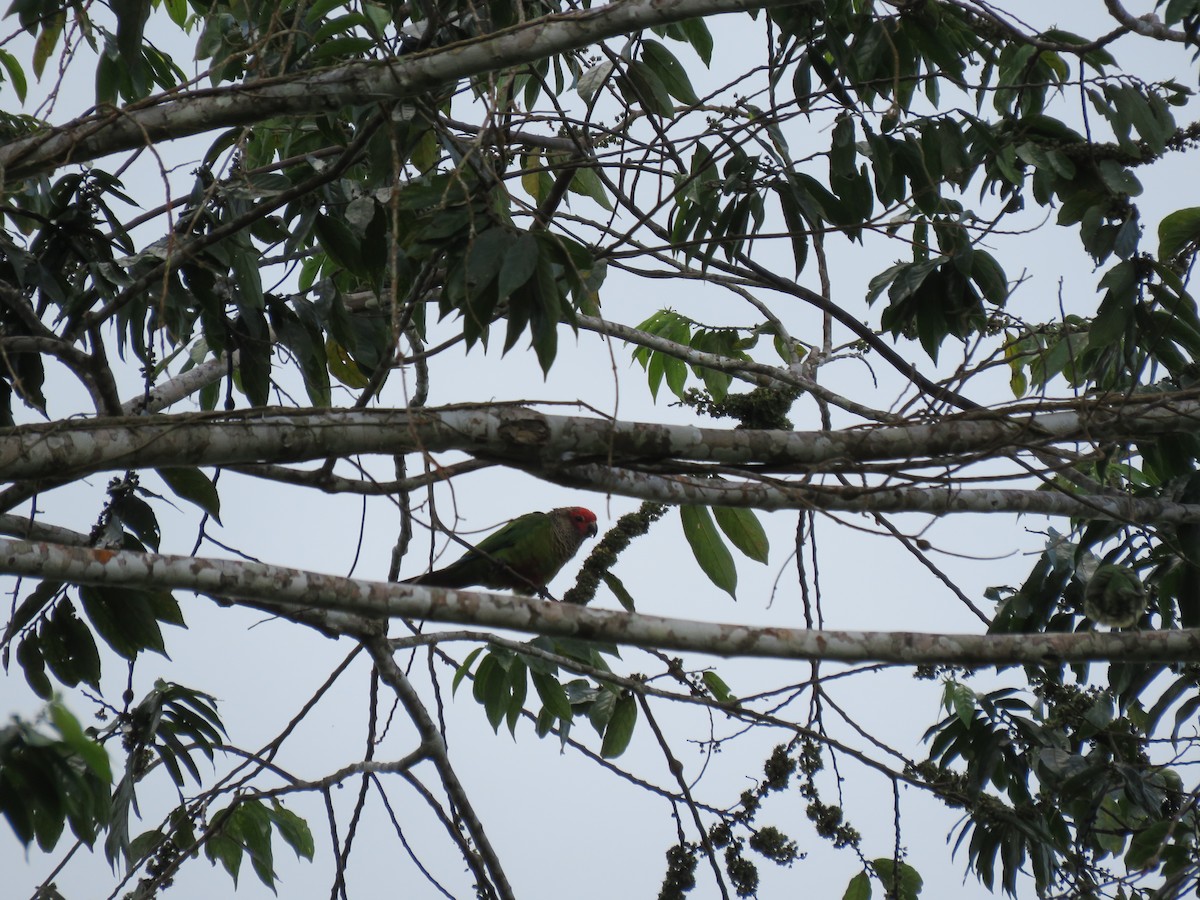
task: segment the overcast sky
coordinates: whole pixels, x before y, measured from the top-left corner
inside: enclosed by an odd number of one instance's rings
[[[677,839],[668,803],[520,726],[515,742],[504,730],[495,736],[465,687],[456,698],[443,696],[451,755],[520,898],[654,897],[664,871],[663,854]],[[298,627],[180,593],[189,630],[168,633],[169,662],[149,654],[138,663],[134,688],[140,696],[161,676],[214,694],[234,744],[253,750],[278,733],[352,648]],[[208,525],[218,540],[266,562],[346,575],[385,579],[398,519],[390,501],[325,496],[223,473],[220,480],[223,526]],[[451,351],[435,362],[429,403],[522,399],[585,402],[620,419],[696,423],[693,413],[672,406],[665,387],[654,404],[627,347],[562,329],[559,361],[545,381],[532,352]],[[762,514],[773,544],[768,567],[739,558],[739,598],[736,605],[698,572],[672,513],[622,557],[617,572],[645,612],[705,620],[802,627],[804,620],[791,553],[795,514]],[[979,622],[898,543],[820,520],[817,537],[824,616],[830,629],[980,631]],[[1049,525],[1066,531],[1066,521],[978,515],[943,521],[897,515],[895,524],[934,543],[934,560],[981,606],[984,587],[1022,581]],[[1094,311],[1096,280],[1073,232],[1048,227],[1027,239],[998,241],[996,254],[1012,279],[1026,268],[1030,277],[1013,297],[1012,311],[1031,320],[1054,318],[1060,296],[1067,312]],[[826,690],[861,725],[910,757],[924,757],[920,734],[940,718],[940,686],[899,670],[830,682]],[[512,471],[469,474],[438,494],[442,514],[456,508],[465,527],[483,529],[530,510],[579,503],[597,511],[602,530],[637,501],[571,492]],[[368,666],[360,658],[306,720],[276,762],[301,778],[316,778],[363,757]],[[810,855],[788,870],[761,863],[762,896],[838,896],[861,865],[850,851],[833,852],[812,830],[795,790],[769,801],[757,824],[779,824]],[[613,271],[601,294],[605,315],[634,325],[663,305],[715,324],[754,322],[754,311],[721,289],[692,282],[640,281]],[[925,897],[986,897],[973,878],[963,884],[964,858],[949,861],[946,838],[958,817],[912,789],[901,794],[902,843],[926,882]],[[379,802],[371,798],[348,873],[350,897],[439,897],[404,854]],[[674,747],[704,802],[733,805],[782,733],[756,732],[730,739],[736,728],[718,721],[713,736],[729,740],[712,756],[681,742]],[[470,880],[452,845],[417,795],[394,779],[388,794],[413,851],[456,897],[469,897]],[[844,806],[869,858],[892,855],[891,783],[842,758]],[[311,797],[288,801],[318,835],[315,864],[295,864],[287,847],[276,843],[281,896],[306,900],[330,895],[331,855],[321,805]],[[713,73],[705,73],[688,49],[672,44],[700,91],[719,84],[764,39],[747,16],[724,16],[709,23],[719,42]],[[900,247],[829,242],[836,301],[855,308],[868,278],[896,260]],[[881,362],[846,359],[822,370],[822,381],[844,394],[883,408],[904,386]],[[106,475],[40,497],[42,519],[86,531],[103,507]],[[736,695],[807,680],[807,663],[713,661]],[[0,828],[0,868],[14,897],[29,895],[62,854],[27,856],[5,826]],[[80,858],[55,880],[69,899],[106,896],[112,879],[102,858]],[[671,784],[662,756],[643,720],[628,751],[615,764],[661,785]],[[222,896],[230,887],[225,872],[200,861],[185,867],[170,894],[177,900]],[[192,507],[157,505],[165,552],[191,552],[198,518]],[[162,146],[176,194],[188,189],[192,164],[210,138]],[[124,184],[148,209],[162,202],[163,183],[148,157],[131,168]],[[654,705],[667,733],[703,739],[709,730],[701,711]],[[765,298],[799,339],[818,339],[820,318],[794,301]],[[32,715],[39,707],[15,666],[0,684],[0,711]],[[138,790],[145,823],[152,823],[177,801],[161,771]],[[46,390],[54,419],[89,408],[72,380],[56,373]],[[66,89],[52,119],[62,122],[91,104],[91,76],[81,68]],[[375,757],[397,760],[415,748],[414,732],[399,713]],[[1181,82],[1195,84],[1179,57],[1156,45],[1137,65],[1178,67]],[[982,403],[1012,399],[1001,371],[982,395],[974,385],[968,393]],[[103,694],[118,704],[125,673],[108,658]],[[815,406],[803,398],[791,412],[797,429],[819,427]],[[381,394],[380,406],[404,406],[406,392],[398,372]],[[404,576],[422,571],[428,546],[422,534],[404,565]],[[622,672],[657,672],[661,665],[630,649]],[[241,897],[269,896],[246,864],[238,891]],[[863,744],[828,710],[828,725],[837,739]],[[786,134],[799,158],[808,139],[797,121]],[[1144,179],[1151,198],[1159,180],[1185,176],[1178,167]],[[918,345],[901,344],[902,355],[931,371]],[[295,397],[305,396],[293,371],[275,370]],[[125,398],[141,390],[132,366],[122,375]],[[716,896],[703,863],[696,900]],[[340,792],[341,831],[358,787]],[[84,698],[67,693],[70,707],[85,720],[92,708]],[[366,463],[381,478],[392,477],[389,459]],[[789,250],[779,245],[778,271],[793,269]],[[574,573],[570,565],[551,589],[561,595]],[[191,48],[179,43],[176,60],[188,69]],[[0,108],[15,112],[15,99],[5,85]],[[138,233],[146,243],[161,235],[161,224]],[[574,732],[599,747],[585,721]],[[424,684],[425,660],[419,656],[413,677]],[[953,369],[954,349],[947,345],[942,371]],[[834,802],[837,789],[824,777],[825,801]],[[207,542],[199,555],[229,555]],[[1165,208],[1143,197],[1145,215]],[[238,761],[217,757],[218,773]],[[816,288],[816,273],[804,273],[803,283]],[[614,598],[602,594],[599,605],[617,608]],[[1168,185],[1165,204],[1181,204]],[[446,648],[460,659],[469,647]]]

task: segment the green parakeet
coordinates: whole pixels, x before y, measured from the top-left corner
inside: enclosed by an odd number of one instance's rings
[[[592,511],[581,507],[564,507],[545,512],[531,512],[509,522],[499,530],[481,540],[475,547],[449,566],[409,579],[404,583],[436,587],[455,588],[478,586],[493,589],[510,589],[525,596],[544,592],[546,585],[578,551],[584,540],[597,534],[597,517]]]

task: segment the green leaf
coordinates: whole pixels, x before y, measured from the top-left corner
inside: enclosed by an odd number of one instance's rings
[[[1124,860],[1127,867],[1131,870],[1142,869],[1158,855],[1174,823],[1169,820],[1160,820],[1153,823],[1133,836]]]
[[[516,726],[523,710],[528,688],[528,668],[520,658],[516,658],[511,663],[508,670],[508,677],[510,696],[506,717],[506,723],[511,734],[515,735]]]
[[[130,842],[128,858],[132,862],[139,862],[147,859],[161,847],[167,836],[158,830],[152,830],[143,833]]]
[[[133,589],[85,584],[79,588],[79,597],[88,619],[113,650],[126,659],[132,660],[145,648],[165,655],[165,647],[150,593]]]
[[[552,674],[535,671],[530,671],[535,689],[545,709],[558,719],[565,721],[570,721],[573,715],[572,709],[563,686]]]
[[[643,41],[642,59],[655,73],[671,96],[688,105],[695,105],[699,103],[699,99],[692,88],[685,69],[675,56],[661,43],[648,39]]]
[[[499,301],[503,302],[518,288],[526,284],[536,271],[539,257],[538,242],[532,234],[524,233],[510,246],[504,258],[499,271],[498,290]]]
[[[608,759],[618,757],[626,750],[631,739],[636,723],[638,714],[636,701],[632,694],[624,693],[617,699],[605,729],[601,749],[601,757]]]
[[[514,242],[513,235],[503,227],[492,227],[478,234],[471,240],[466,254],[464,276],[466,290],[469,296],[480,294],[489,286],[499,273]]]
[[[604,186],[594,168],[582,165],[577,168],[569,186],[570,191],[590,198],[607,211],[611,211],[613,207]]]
[[[736,699],[728,686],[718,674],[712,670],[706,670],[702,675],[702,679],[717,701],[722,703],[729,702]]]
[[[702,17],[682,20],[677,24],[706,67],[710,66],[711,62],[713,46],[713,39],[705,21]]]
[[[230,264],[237,289],[236,298],[238,309],[244,313],[250,310],[261,310],[265,306],[261,279],[259,254],[251,246],[239,244],[231,254]]]
[[[240,388],[254,406],[264,406],[269,402],[273,346],[263,311],[259,309],[249,309],[242,312],[233,323],[231,334],[239,354],[237,367],[235,375]]]
[[[154,512],[150,505],[138,497],[126,494],[118,497],[112,504],[110,508],[112,512],[120,521],[131,532],[144,544],[157,551],[160,545],[160,529]]]
[[[919,895],[923,886],[923,880],[917,871],[911,866],[904,862],[900,862],[898,872],[894,860],[890,858],[880,858],[872,861],[871,865],[887,890],[889,897],[893,897],[897,900],[915,900]]]
[[[46,665],[36,633],[30,632],[18,643],[16,656],[18,663],[22,668],[26,680],[30,687],[38,697],[45,700],[52,698],[53,690],[51,683],[45,673]]]
[[[754,511],[750,509],[718,506],[712,509],[717,523],[733,545],[749,558],[764,564],[768,563],[769,549],[769,541],[765,532]]]
[[[850,880],[841,900],[870,900],[872,894],[872,890],[870,878],[866,872],[859,872]]]
[[[276,875],[273,869],[273,852],[271,838],[271,822],[270,813],[261,801],[249,800],[240,804],[234,814],[237,832],[241,835],[255,871],[262,883],[274,890]]]
[[[62,587],[62,583],[49,580],[40,582],[21,603],[9,621],[3,634],[3,641],[7,642],[19,631],[29,625],[58,594]]]
[[[197,506],[220,524],[220,500],[215,483],[199,469],[194,467],[164,467],[156,470],[158,474],[175,495]]]
[[[469,672],[475,660],[483,651],[484,647],[477,647],[469,653],[462,663],[457,668],[452,680],[452,697],[456,692],[458,687],[464,678]]]
[[[172,22],[180,28],[184,28],[188,18],[188,5],[187,0],[164,0],[164,5]]]
[[[1009,292],[1006,275],[1003,269],[991,254],[985,251],[977,249],[972,253],[970,276],[986,299],[996,306],[1004,306]]]
[[[627,64],[626,73],[617,79],[617,84],[626,101],[639,103],[646,111],[667,118],[674,116],[674,107],[669,93],[656,72],[643,62],[633,61]]]
[[[1158,228],[1159,245],[1158,256],[1161,261],[1166,262],[1173,259],[1191,244],[1200,242],[1200,206],[1176,210],[1164,217]]]
[[[65,597],[56,607],[49,618],[43,621],[39,636],[43,657],[56,677],[65,685],[73,687],[82,681],[98,689],[101,670],[100,658],[90,630],[76,616],[74,606]]]
[[[676,357],[665,354],[661,354],[666,383],[671,392],[682,399],[688,375],[688,369],[686,363]]]
[[[488,683],[493,677],[497,677],[497,673],[502,674],[496,658],[493,654],[489,653],[481,662],[475,673],[472,688],[472,695],[477,702],[484,704]]]
[[[314,232],[320,242],[321,248],[334,262],[355,274],[365,274],[364,265],[359,247],[359,241],[345,222],[320,213],[314,223]]]
[[[629,612],[636,612],[635,604],[632,596],[625,587],[622,581],[614,574],[610,571],[605,571],[601,576],[602,581],[606,584],[616,597],[624,609]]]
[[[495,731],[498,731],[499,725],[506,715],[511,694],[511,687],[508,680],[508,673],[497,652],[492,650],[483,660],[476,672],[473,688],[473,697],[484,706],[487,719]]]
[[[24,72],[16,58],[8,50],[0,49],[0,63],[6,71],[20,102],[24,104],[27,94],[27,82]]]
[[[339,382],[348,387],[360,390],[369,384],[369,379],[343,346],[331,336],[326,339],[325,346],[325,353],[329,371]]]
[[[59,701],[49,703],[51,721],[62,737],[63,743],[82,759],[89,769],[106,784],[111,784],[113,779],[110,760],[104,747],[87,736],[78,720]]]
[[[808,254],[808,240],[807,236],[808,226],[803,216],[802,208],[796,197],[795,189],[790,182],[782,181],[776,188],[792,248],[793,257],[795,262],[795,273],[797,277],[804,269]]]
[[[232,834],[228,822],[225,827],[212,834],[204,844],[205,855],[212,862],[219,861],[230,875],[236,888],[243,854],[243,848],[240,839]]]
[[[970,688],[957,682],[946,682],[945,689],[944,702],[948,711],[953,712],[964,726],[969,726],[974,718],[976,711],[976,695]]]
[[[609,77],[614,67],[610,60],[602,60],[582,73],[577,79],[575,87],[580,96],[586,103],[590,103],[600,89]]]
[[[719,535],[707,507],[688,505],[679,507],[685,536],[700,567],[713,583],[736,599],[737,575],[732,556]]]
[[[35,43],[32,58],[32,68],[36,79],[40,81],[46,63],[52,55],[65,25],[65,13],[61,12],[45,21]]]
[[[295,852],[297,857],[312,861],[315,851],[315,841],[306,820],[286,808],[277,800],[273,800],[268,815],[283,839]]]
[[[1141,195],[1142,187],[1138,180],[1129,169],[1114,160],[1102,160],[1098,165],[1101,177],[1106,186],[1115,193],[1123,195],[1134,196]]]

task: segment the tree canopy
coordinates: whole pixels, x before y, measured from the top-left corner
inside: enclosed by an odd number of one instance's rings
[[[1037,897],[1170,898],[1200,890],[1200,316],[1189,284],[1200,241],[1195,183],[1200,0],[1049,5],[1020,13],[977,0],[618,0],[602,5],[521,0],[289,0],[275,5],[226,0],[13,0],[0,51],[0,570],[9,599],[0,648],[13,714],[0,724],[0,809],[19,847],[37,848],[21,882],[32,896],[70,896],[72,872],[100,860],[112,895],[148,898],[186,890],[219,867],[239,886],[345,898],[379,893],[377,867],[418,897],[607,896],[623,874],[646,896],[781,896],[806,883],[831,896],[912,898],[938,883]],[[539,597],[404,584],[528,510],[580,504],[600,512],[601,533]]]

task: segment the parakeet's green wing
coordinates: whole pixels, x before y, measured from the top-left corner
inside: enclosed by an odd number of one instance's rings
[[[548,526],[548,515],[543,512],[532,512],[521,516],[509,522],[498,530],[482,539],[473,550],[469,551],[464,559],[481,556],[486,554],[496,557],[501,557],[512,548],[520,546],[541,530]]]
[[[527,557],[536,556],[551,529],[549,517],[543,512],[534,512],[520,516],[481,540],[459,559],[443,569],[415,578],[411,582],[446,587],[462,587],[480,585],[496,588],[527,588],[528,584],[519,573],[524,573],[536,582],[539,572],[525,572],[529,565]]]
[[[406,583],[455,588],[477,585],[497,589],[509,589],[528,595],[542,590],[578,550],[584,538],[596,535],[595,514],[581,507],[565,507],[546,512],[527,513],[509,522],[494,533],[480,540],[475,547],[449,566],[411,579]]]

